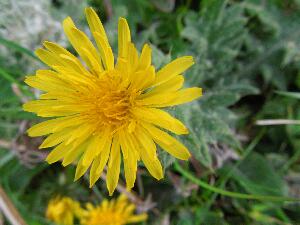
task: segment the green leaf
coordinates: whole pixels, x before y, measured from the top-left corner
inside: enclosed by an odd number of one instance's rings
[[[287,188],[282,178],[276,172],[265,158],[261,155],[253,152],[249,156],[245,158],[243,162],[238,168],[233,170],[233,174],[232,178],[242,186],[248,192],[252,194],[263,195],[268,195],[281,196],[287,194]]]
[[[159,152],[159,155],[158,156],[162,164],[164,170],[165,170],[172,165],[172,164],[175,160],[175,158],[165,151],[161,149]]]
[[[223,12],[224,7],[225,8],[227,1],[221,0],[203,0],[202,3],[201,13],[205,20],[212,23],[218,22],[218,18],[219,20],[221,13],[219,12]]]
[[[204,208],[201,208],[197,209],[196,213],[196,222],[197,220],[199,224],[216,224],[221,225],[226,224],[223,216],[222,213],[213,212],[208,210],[209,209],[202,207]]]

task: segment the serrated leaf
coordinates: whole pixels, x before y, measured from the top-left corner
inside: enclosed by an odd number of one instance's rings
[[[253,153],[244,159],[242,164],[236,169],[234,169],[232,178],[247,190],[247,191],[252,194],[262,195],[287,196],[287,188],[283,180],[274,170],[267,160],[261,155],[257,153]]]

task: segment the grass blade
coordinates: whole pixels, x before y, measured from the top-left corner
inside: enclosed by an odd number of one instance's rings
[[[293,98],[300,99],[300,93],[298,92],[288,92],[280,91],[276,91],[277,94],[284,96]]]
[[[36,60],[39,60],[37,56],[35,56],[35,54],[30,50],[21,46],[14,42],[6,39],[2,37],[0,37],[0,44],[6,46],[6,47],[14,50],[23,54],[27,55]]]

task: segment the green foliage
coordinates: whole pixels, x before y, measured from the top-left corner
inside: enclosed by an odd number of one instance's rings
[[[205,165],[211,167],[212,161],[210,155],[209,145],[215,145],[219,143],[225,144],[235,148],[239,148],[239,142],[236,138],[234,129],[234,125],[238,117],[233,111],[227,108],[233,105],[242,97],[249,94],[258,94],[259,90],[247,79],[240,73],[240,68],[238,58],[242,53],[242,46],[245,42],[245,37],[247,33],[246,25],[247,19],[244,14],[244,8],[242,4],[238,4],[227,6],[226,1],[203,1],[199,17],[196,12],[189,12],[185,17],[186,26],[181,33],[182,37],[189,41],[190,49],[189,54],[195,55],[196,65],[186,77],[190,84],[195,84],[204,88],[204,95],[197,105],[187,108],[183,108],[183,114],[188,115],[185,120],[187,121],[192,132],[192,137],[188,144],[194,153],[196,158]]]
[[[234,171],[232,177],[237,182],[244,188],[246,189],[248,193],[262,195],[275,195],[282,196],[287,194],[287,189],[285,184],[282,178],[277,174],[269,163],[264,157],[257,153],[251,153],[248,157],[244,159],[243,163],[237,168]]]

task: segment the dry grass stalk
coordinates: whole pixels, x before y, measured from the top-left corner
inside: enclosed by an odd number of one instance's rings
[[[270,119],[268,120],[260,120],[256,121],[256,125],[264,126],[273,125],[300,125],[300,120],[281,119]]]
[[[17,210],[9,198],[6,194],[2,187],[0,185],[0,209],[8,221],[13,225],[27,225],[23,218],[22,218]],[[0,225],[2,223],[1,221]]]

